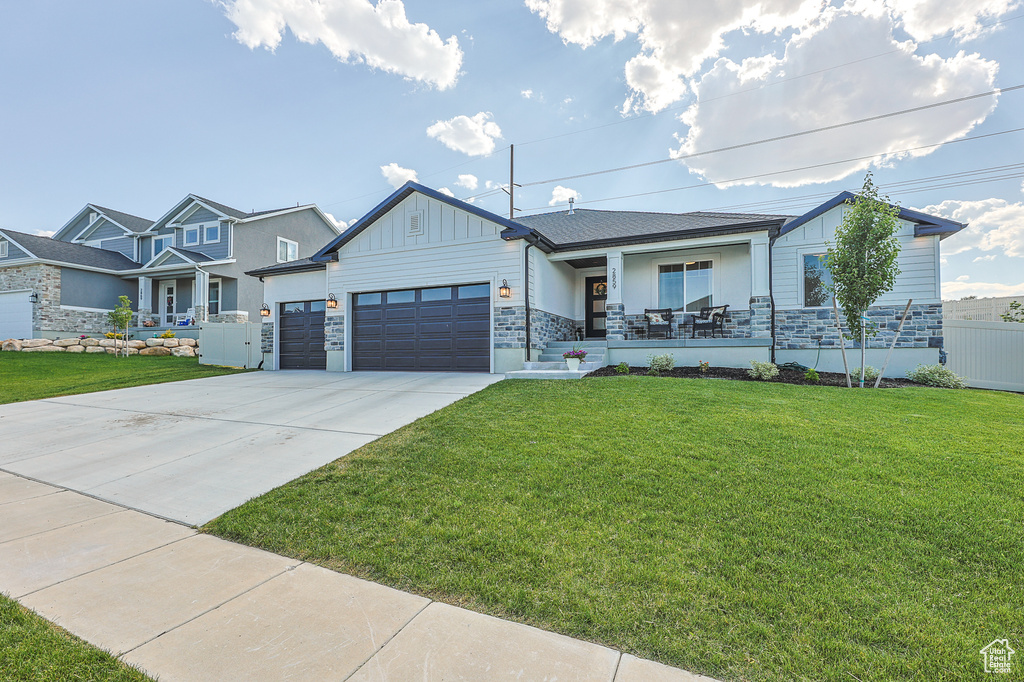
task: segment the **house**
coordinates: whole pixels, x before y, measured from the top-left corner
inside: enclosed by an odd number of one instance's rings
[[[510,372],[526,368],[546,345],[585,336],[592,347],[603,349],[606,363],[645,365],[648,354],[672,353],[679,364],[745,367],[752,360],[796,361],[828,371],[842,367],[831,301],[820,295],[827,272],[820,261],[852,195],[844,193],[803,216],[696,212],[676,214],[575,209],[508,219],[410,181],[304,262],[283,266],[273,265],[248,272],[262,281],[270,315],[263,320],[266,368],[325,368],[331,370],[408,370]],[[867,313],[880,324],[881,333],[869,342],[869,362],[879,365],[908,298],[915,299],[891,366],[897,374],[922,363],[937,363],[942,342],[938,244],[965,225],[907,210],[900,212],[901,273],[894,289]],[[701,307],[728,305],[721,338],[691,338],[688,321]],[[645,338],[647,308],[677,310],[670,338]]]
[[[52,337],[70,333],[97,333],[109,330],[105,314],[116,305],[119,294],[128,296],[138,314],[136,324],[151,320],[159,326],[171,326],[191,309],[199,322],[230,322],[257,318],[262,302],[262,286],[242,273],[266,262],[286,262],[308,257],[326,241],[338,235],[337,225],[313,204],[248,213],[190,194],[155,221],[89,203],[50,238],[0,229],[0,337]]]

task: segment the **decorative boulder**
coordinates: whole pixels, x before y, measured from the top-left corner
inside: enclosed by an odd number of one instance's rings
[[[99,340],[99,346],[106,348],[114,348],[116,344],[115,343],[115,339],[104,338]]]
[[[150,346],[139,351],[139,355],[144,356],[167,356],[171,354],[171,350],[162,346]]]
[[[100,342],[100,339],[92,338],[81,339],[80,345],[87,347],[98,346]]]
[[[162,347],[164,344],[164,339],[160,338],[150,338],[145,340],[145,345],[148,347]]]
[[[134,355],[138,355],[141,349],[129,347],[127,350],[127,353],[129,356]]]
[[[85,347],[85,353],[105,353],[107,349],[103,347],[97,345],[95,346],[91,346]]]
[[[74,345],[66,347],[66,352],[71,353],[82,353],[87,349],[81,345]]]
[[[195,357],[196,355],[194,348],[189,346],[178,346],[170,350],[171,355],[178,357]]]
[[[185,346],[195,347],[198,345],[196,339],[187,338],[179,339],[179,346]]]
[[[128,348],[137,350],[146,347],[145,341],[141,340],[129,340],[128,343]]]
[[[53,342],[53,345],[68,348],[66,347],[80,345],[80,340],[76,338],[70,338],[68,339],[60,339]]]
[[[39,347],[52,345],[52,340],[48,339],[27,339],[22,342],[22,347],[23,349]]]
[[[18,351],[22,350],[22,341],[17,339],[8,339],[3,341],[2,348],[3,351]]]
[[[65,352],[65,348],[57,346],[51,345],[40,346],[36,346],[28,348],[23,348],[23,352]]]
[[[164,339],[164,344],[163,342],[164,347],[173,348],[179,346],[179,339],[175,338]]]

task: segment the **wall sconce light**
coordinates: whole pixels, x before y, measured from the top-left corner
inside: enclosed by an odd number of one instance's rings
[[[338,309],[338,301],[333,293],[329,293],[328,297],[326,301],[326,307],[329,309]]]
[[[30,295],[29,299],[31,303],[36,304],[34,303],[38,303],[39,299],[38,295],[37,293],[33,291]]]
[[[265,303],[264,303],[261,308],[259,312],[261,317],[270,317],[271,313],[269,306]]]
[[[501,287],[499,289],[499,296],[506,299],[511,298],[511,289],[508,284],[506,279],[503,279]]]

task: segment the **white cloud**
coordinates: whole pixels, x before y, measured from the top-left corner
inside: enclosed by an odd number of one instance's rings
[[[548,205],[553,206],[561,204],[567,204],[570,198],[577,202],[582,197],[576,190],[558,185],[553,188],[551,200],[550,200]]]
[[[532,89],[525,89],[521,91],[521,96],[524,98],[529,99],[533,96],[533,92]]]
[[[989,297],[1010,296],[1024,295],[1024,282],[1017,284],[1010,284],[983,282],[968,282],[970,281],[959,280],[943,282],[941,286],[942,298],[946,300],[955,300],[967,296]]]
[[[52,237],[57,231],[51,230],[36,230],[33,234],[40,236],[47,237]]]
[[[437,121],[426,129],[429,137],[437,139],[450,149],[464,153],[470,156],[476,156],[488,154],[495,150],[495,138],[501,138],[501,131],[498,125],[490,120],[492,115],[488,112],[481,112],[471,117],[460,115],[446,121]]]
[[[380,168],[381,172],[388,182],[396,189],[400,187],[409,181],[418,182],[418,177],[416,171],[406,168],[400,166],[393,162]]]
[[[340,229],[343,230],[355,221],[347,222],[346,221],[337,219],[334,215],[328,212],[324,212],[327,217]]]
[[[444,40],[426,24],[409,22],[402,0],[380,0],[374,5],[368,0],[224,0],[222,4],[228,18],[239,28],[233,35],[238,41],[252,49],[262,46],[274,51],[281,42],[285,30],[289,29],[300,41],[312,44],[323,43],[338,60],[345,62],[361,63],[444,89],[455,86],[463,56],[455,35]]]
[[[471,191],[476,190],[479,185],[479,180],[475,175],[469,174],[459,174],[455,184],[457,186],[462,187]]]
[[[921,212],[949,217],[959,222],[970,223],[967,228],[941,242],[942,255],[949,256],[975,249],[986,251],[998,250],[1000,254],[1012,257],[1024,257],[1024,202],[1011,203],[1003,199],[991,198],[986,200],[968,201],[946,200],[939,204],[924,207]]]
[[[680,118],[690,129],[679,138],[678,156],[814,129],[991,90],[999,65],[963,51],[945,60],[937,55],[917,56],[912,43],[897,43],[892,36],[892,20],[884,11],[853,13],[829,9],[822,16],[819,24],[792,37],[782,59],[755,58],[738,63],[723,57],[693,86],[703,101],[692,104]],[[686,165],[723,187],[732,184],[768,184],[783,187],[838,180],[898,158],[897,150],[960,138],[985,119],[996,105],[996,97],[973,100],[932,111],[903,115],[788,140],[688,159]],[[840,63],[861,54],[877,54],[894,50],[898,52],[859,64],[856,70],[844,71],[841,78],[828,71],[802,78],[799,87],[755,87],[806,69],[808,65]],[[728,179],[864,156],[879,153],[874,159],[849,162],[738,183],[724,183]],[[910,152],[907,156],[925,156],[937,148]]]
[[[971,261],[975,263],[980,262],[987,262],[994,261],[997,256],[993,254],[983,256],[978,256]]]
[[[967,275],[960,275],[962,276],[958,276],[955,280],[957,282],[962,282],[960,283],[966,282],[970,280],[970,277]]]
[[[997,17],[1019,7],[1021,3],[1017,0],[971,0],[967,2],[952,2],[948,0],[890,0],[893,10],[901,16],[903,28],[917,40],[924,40],[943,35],[953,29],[956,38],[966,40],[976,37],[986,31],[982,24],[991,22]]]
[[[451,197],[455,197],[454,193],[448,188],[446,187],[442,187],[438,189],[438,192],[447,196]]]

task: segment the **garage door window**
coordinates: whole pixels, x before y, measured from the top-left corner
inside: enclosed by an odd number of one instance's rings
[[[478,284],[474,285],[466,285],[458,287],[458,297],[461,299],[467,299],[488,297],[490,293],[490,288],[488,284]]]
[[[444,301],[451,300],[451,287],[442,287],[444,288],[424,289],[421,293],[421,300],[425,302],[436,301]]]
[[[378,292],[374,293],[367,293],[357,294],[355,298],[355,305],[361,306],[370,305],[380,305],[381,301],[381,293]]]
[[[393,291],[387,292],[387,304],[406,303],[411,303],[415,302],[415,296],[416,292],[413,290],[406,290],[402,291]]]

